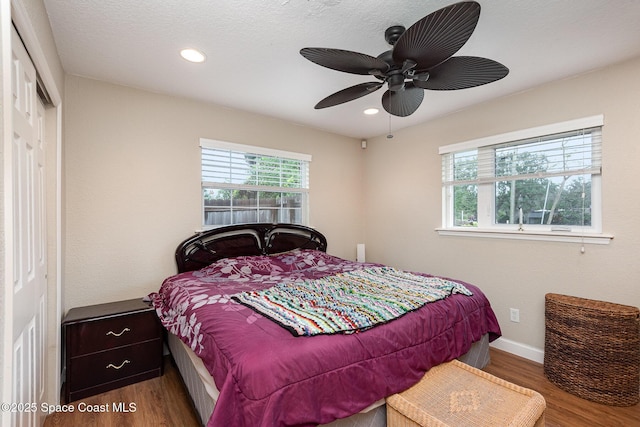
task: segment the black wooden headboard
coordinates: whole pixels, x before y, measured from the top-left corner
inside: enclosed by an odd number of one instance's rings
[[[175,257],[179,272],[198,270],[220,259],[246,255],[269,255],[297,249],[311,249],[326,251],[327,243],[325,236],[316,230],[302,225],[278,223],[274,224],[264,223],[254,223],[250,224],[241,224],[221,227],[198,233],[182,242],[176,250]]]

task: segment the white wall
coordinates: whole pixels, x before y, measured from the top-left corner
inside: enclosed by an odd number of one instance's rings
[[[67,76],[66,83],[64,188],[66,193],[65,308],[140,297],[158,289],[163,279],[176,271],[173,255],[177,245],[201,227],[200,152],[198,140],[202,137],[311,154],[310,179],[310,224],[325,234],[329,243],[328,252],[346,258],[355,259],[356,244],[364,238],[362,186],[363,153],[360,141],[265,117],[184,99],[152,93],[74,76]]]
[[[459,112],[396,133],[391,141],[383,136],[370,140],[365,155],[365,199],[367,260],[461,279],[480,286],[487,294],[497,314],[505,338],[538,349],[544,348],[544,294],[551,292],[640,306],[640,260],[637,252],[640,247],[640,172],[638,165],[640,158],[640,78],[640,58],[587,74],[556,82]],[[605,246],[587,245],[585,254],[580,254],[580,244],[438,236],[434,230],[441,225],[441,163],[438,146],[604,113],[603,144],[603,231],[614,235],[612,242]],[[509,308],[520,308],[520,323],[509,322]],[[378,194],[385,194],[385,203],[380,204]],[[379,170],[391,170],[392,174],[380,174]]]

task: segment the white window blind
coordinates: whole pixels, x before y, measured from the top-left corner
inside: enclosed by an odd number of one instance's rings
[[[279,157],[265,156],[257,154],[237,151],[206,148],[202,148],[202,184],[229,184],[234,187],[239,188],[267,189],[271,190],[278,189],[290,191],[308,189],[308,169],[305,161]]]
[[[311,160],[311,156],[303,154],[246,145],[236,144],[221,141],[201,140],[202,156],[202,183],[228,184],[259,189],[265,187],[271,190],[275,187],[289,190],[294,189],[308,189],[308,164]]]
[[[491,151],[481,148],[443,154],[443,185],[479,184],[520,179],[545,178],[590,174],[597,175],[601,173],[602,152],[601,147],[601,127],[595,127],[517,141],[491,146]]]

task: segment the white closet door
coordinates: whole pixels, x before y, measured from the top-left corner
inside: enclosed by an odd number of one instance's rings
[[[13,297],[12,312],[13,334],[13,376],[12,380],[13,398],[12,403],[18,406],[13,414],[12,426],[40,426],[40,407],[44,394],[44,357],[46,337],[46,252],[47,248],[45,224],[45,170],[44,109],[37,96],[36,71],[17,33],[12,30],[12,71],[13,117],[12,159],[10,172],[13,185]]]

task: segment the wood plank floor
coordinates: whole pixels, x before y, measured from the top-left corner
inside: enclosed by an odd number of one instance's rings
[[[547,405],[545,416],[547,427],[623,427],[640,426],[640,403],[630,407],[616,407],[602,405],[585,400],[563,391],[552,383],[545,377],[542,365],[500,350],[491,348],[491,363],[483,370],[503,379],[538,392],[545,398]]]
[[[81,400],[88,405],[111,405],[115,402],[134,403],[136,407],[135,412],[116,412],[92,413],[88,412],[56,413],[46,416],[44,427],[118,427],[173,426],[192,427],[201,426],[176,368],[167,358],[164,376]],[[548,381],[544,375],[542,365],[499,350],[491,348],[491,363],[486,367],[485,371],[511,382],[537,391],[545,397],[547,404],[545,415],[547,427],[623,427],[640,426],[640,404],[629,407],[613,407],[597,404],[577,397],[563,391]]]
[[[143,427],[150,426],[182,427],[201,426],[200,422],[177,369],[173,364],[170,357],[166,357],[163,376],[124,387],[97,395],[71,402],[77,409],[72,413],[57,412],[47,416],[44,423],[44,427]],[[80,412],[78,407],[81,401],[89,407],[93,405],[105,405],[109,406],[109,412]],[[128,404],[135,403],[135,411],[127,412],[114,412],[113,403],[117,405],[122,402],[128,408]]]

